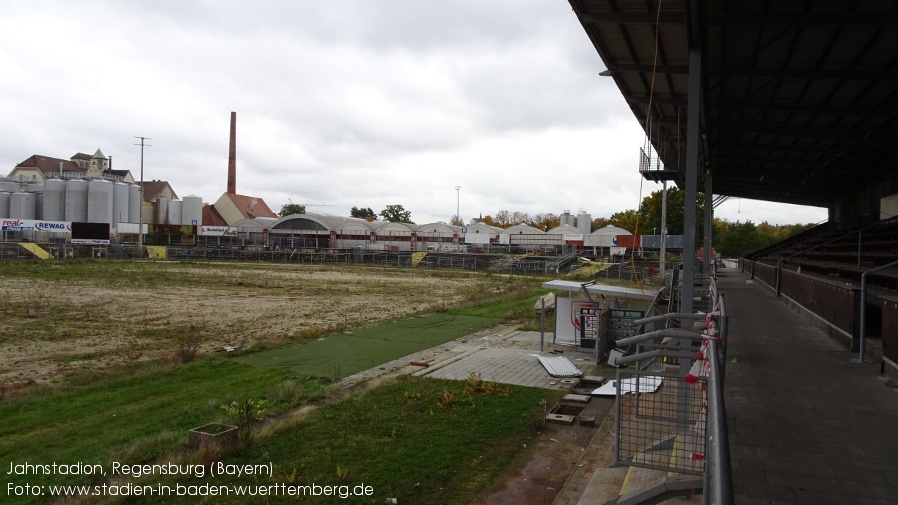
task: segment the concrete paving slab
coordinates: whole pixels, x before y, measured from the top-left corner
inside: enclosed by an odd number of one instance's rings
[[[721,271],[720,286],[730,314],[725,395],[737,503],[897,503],[898,495],[890,476],[898,476],[898,402],[893,391],[879,377],[878,365],[851,363],[853,354],[774,297],[773,291],[762,283],[747,283],[748,275],[730,269]]]

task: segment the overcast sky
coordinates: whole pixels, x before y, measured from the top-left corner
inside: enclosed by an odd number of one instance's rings
[[[416,0],[292,0],[246,2],[230,0],[79,1],[3,0],[0,6],[0,175],[34,154],[66,159],[78,152],[91,154],[98,148],[113,159],[113,169],[127,169],[140,178],[140,149],[134,136],[151,137],[145,152],[144,179],[168,180],[180,197],[195,194],[212,203],[226,190],[230,111],[237,112],[237,193],[262,197],[276,213],[288,201],[306,204],[308,211],[347,216],[352,205],[379,211],[389,204],[403,204],[417,224],[451,219],[458,204],[463,220],[504,210],[533,214],[584,209],[597,218],[639,206],[640,184],[637,162],[644,135],[612,80],[597,75],[605,68],[566,0],[455,0],[447,3]],[[722,205],[718,216],[731,220],[778,223],[817,222],[826,218],[826,210],[735,199]],[[647,181],[642,187],[643,197],[661,187]]]

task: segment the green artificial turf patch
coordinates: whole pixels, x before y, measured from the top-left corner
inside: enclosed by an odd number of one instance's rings
[[[484,317],[433,313],[387,323],[372,327],[359,329],[349,333],[330,335],[318,340],[310,341],[252,354],[238,358],[241,362],[260,367],[272,367],[288,369],[299,375],[314,375],[334,377],[345,377],[402,357],[461,337],[498,324],[498,319]]]

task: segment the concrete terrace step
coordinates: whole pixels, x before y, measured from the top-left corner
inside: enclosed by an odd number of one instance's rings
[[[51,258],[50,254],[46,250],[42,248],[38,245],[34,243],[19,243],[20,246],[33,254],[38,258],[43,260],[47,260]]]
[[[703,483],[700,476],[661,471],[638,467],[630,467],[618,499],[614,504],[619,505],[638,505],[650,501],[654,503],[657,499],[662,499],[673,493],[694,491],[700,495]]]
[[[629,467],[611,467],[597,469],[594,473],[587,486],[580,498],[577,505],[611,505],[615,504],[620,495],[621,488],[628,473]]]
[[[693,459],[693,452],[697,452],[702,441],[693,433],[682,433],[675,436],[658,441],[632,457],[632,466],[613,467],[596,470],[579,500],[579,505],[637,505],[645,503],[656,503],[660,500],[667,499],[679,492],[700,492],[703,482],[702,476],[666,470],[674,468],[684,471],[702,472],[702,462]]]

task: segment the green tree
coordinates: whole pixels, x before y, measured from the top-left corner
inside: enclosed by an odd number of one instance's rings
[[[633,233],[635,233],[638,215],[636,210],[631,209],[629,210],[617,212],[611,215],[610,220],[611,224],[624,229]]]
[[[449,222],[450,225],[457,226],[464,226],[464,222],[463,221],[459,216],[455,215],[453,215]]]
[[[732,257],[741,257],[747,253],[765,246],[773,242],[772,236],[762,233],[757,226],[750,221],[733,223],[724,221],[722,227],[718,227],[718,231],[717,236],[714,241],[714,245],[718,252],[725,256]]]
[[[305,205],[291,203],[287,204],[284,204],[278,214],[281,218],[282,217],[295,214],[305,214],[306,210]]]
[[[662,227],[663,190],[658,190],[643,199],[639,208],[639,220],[638,227],[640,235],[648,235],[655,234],[659,235],[663,232]],[[667,222],[668,234],[679,235],[683,234],[684,228],[685,192],[677,188],[668,188],[667,205]],[[704,234],[704,193],[697,193],[696,202],[696,238],[701,239]]]
[[[377,215],[370,207],[364,208],[359,208],[354,206],[351,210],[350,217],[365,219],[369,221],[373,221],[377,219]]]
[[[402,205],[395,204],[393,205],[389,205],[379,213],[384,220],[391,222],[396,222],[414,224],[410,219],[411,212],[404,209]]]

